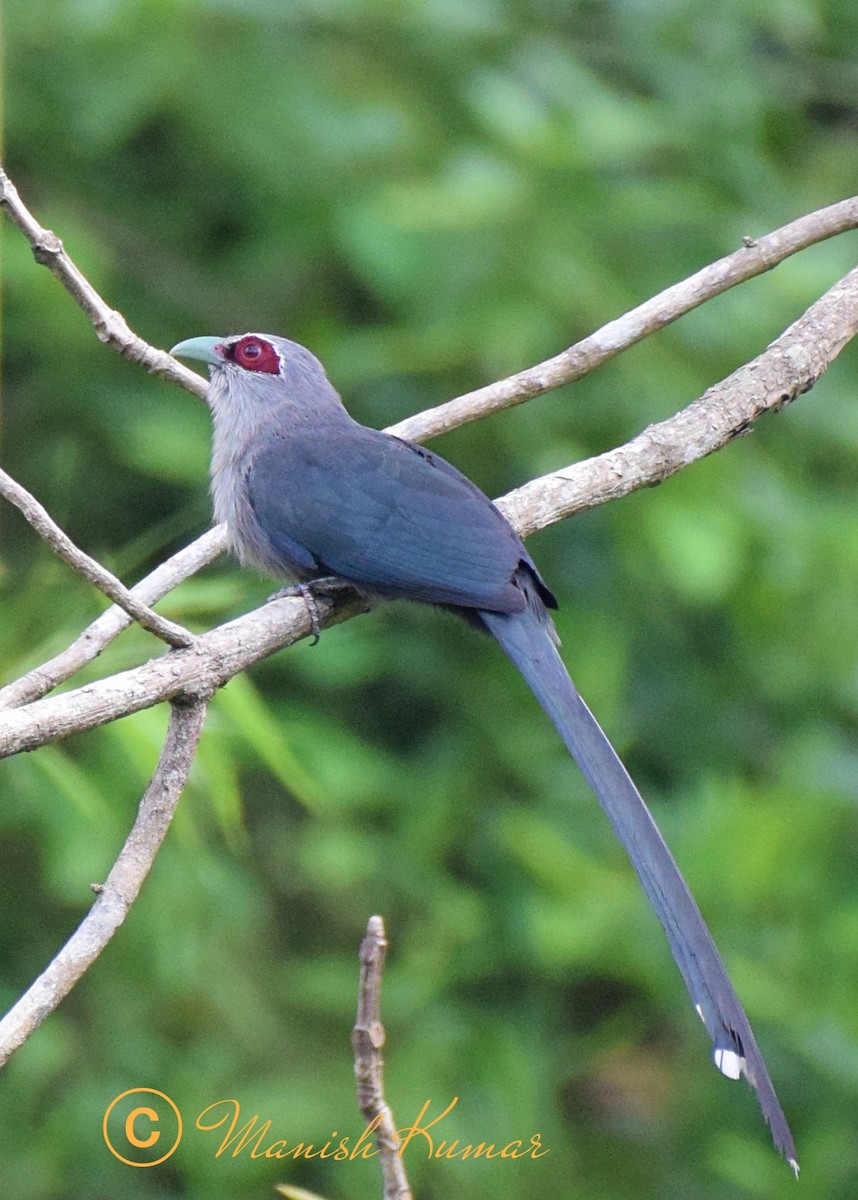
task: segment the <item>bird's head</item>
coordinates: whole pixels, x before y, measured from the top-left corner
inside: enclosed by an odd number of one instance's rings
[[[299,344],[281,337],[253,332],[222,337],[205,336],[187,339],[174,346],[170,352],[175,356],[201,361],[209,367],[210,382],[208,401],[215,414],[226,411],[234,414],[236,409],[268,409],[292,402],[304,409],[311,409],[334,402],[339,408],[340,402],[320,363],[311,352]]]

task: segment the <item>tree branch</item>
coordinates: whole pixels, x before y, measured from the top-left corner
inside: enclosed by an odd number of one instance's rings
[[[4,1064],[11,1055],[58,1005],[101,952],[124,920],[144,881],[166,833],[188,776],[207,710],[208,698],[199,696],[193,703],[174,703],[166,740],[155,772],[141,801],[135,823],[104,885],[96,888],[98,896],[90,912],[45,970],[0,1022],[0,1065]]]
[[[703,303],[745,281],[770,270],[796,252],[858,227],[858,197],[852,197],[804,216],[760,238],[744,237],[743,248],[704,268],[614,320],[549,360],[402,421],[388,430],[395,435],[419,442],[576,380]],[[32,246],[36,260],[49,268],[88,316],[98,336],[131,361],[143,364],[150,372],[177,383],[205,400],[206,381],[165,352],[150,346],[130,329],[123,316],[109,307],[66,253],[60,239],[34,219],[0,163],[0,204]]]
[[[714,263],[600,329],[556,357],[391,427],[388,432],[419,441],[572,381],[712,297],[777,265],[792,253],[858,226],[858,196],[809,214],[757,240],[745,237],[743,249]],[[725,444],[741,430],[734,422],[717,420],[718,437],[698,436],[698,448],[689,458],[680,441],[687,431],[696,437],[693,418],[688,430],[681,415],[645,431],[623,448],[533,481],[497,502],[524,536],[568,515],[665,478],[675,470]],[[163,352],[150,346],[130,330],[123,317],[108,306],[66,254],[58,237],[35,221],[0,164],[0,204],[32,246],[37,261],[48,266],[90,318],[99,337],[130,359],[205,398],[206,381]],[[0,692],[0,707],[25,703],[51,689],[98,653],[125,626],[109,611],[63,653]],[[698,404],[718,406],[721,384],[707,392]],[[210,543],[200,551],[200,565],[207,559]],[[193,557],[196,543],[183,552]],[[742,419],[747,424],[761,409]],[[773,407],[765,397],[761,408]]]
[[[132,617],[123,609],[113,604],[85,629],[66,650],[0,689],[0,710],[26,704],[46,694],[71,677],[75,672],[98,656],[114,638],[131,624]],[[219,556],[226,548],[226,527],[216,526],[168,559],[132,588],[130,594],[145,605],[155,603],[173,588]]]
[[[0,692],[0,705],[26,705],[0,713],[0,756],[10,755],[105,723],[167,699],[173,704],[167,739],[132,830],[89,914],[59,953],[0,1024],[0,1065],[61,1001],[112,937],[138,894],[166,832],[188,775],[211,694],[241,670],[312,631],[312,619],[301,596],[284,597],[196,638],[146,607],[221,551],[226,542],[223,529],[213,530],[130,590],[73,544],[31,496],[0,472],[0,492],[12,501],[60,556],[126,610],[109,609],[61,654]],[[763,412],[775,411],[812,386],[858,329],[858,269],[841,280],[760,355],[676,415],[645,430],[625,446],[531,482],[496,502],[523,536],[581,510],[658,482],[744,433]],[[398,424],[388,431],[418,442],[575,380],[712,297],[772,268],[793,253],[858,225],[858,198],[852,198],[791,223],[678,283],[549,360]],[[89,318],[99,338],[131,360],[205,398],[206,381],[133,333],[122,315],[109,307],[67,255],[59,238],[36,222],[0,165],[0,204],[30,243],[37,261],[50,269]],[[383,1094],[379,992],[386,945],[381,918],[371,918],[361,952],[361,989],[353,1042],[361,1108],[376,1127],[383,1168],[385,1200],[410,1200],[410,1190],[398,1155],[395,1128]],[[129,622],[129,616],[176,648],[163,657],[56,697],[35,700],[96,656]],[[355,615],[371,606],[367,599],[348,589],[343,596],[320,593],[317,604],[322,627]]]
[[[131,361],[143,365],[148,371],[180,384],[196,395],[205,399],[206,383],[197,375],[166,353],[151,346],[131,330],[122,314],[110,308],[67,254],[59,237],[39,224],[22,201],[18,192],[0,163],[0,207],[5,208],[11,220],[31,245],[36,261],[48,268],[63,285],[91,322],[99,339],[108,344]]]
[[[144,628],[171,646],[176,647],[190,646],[193,642],[193,636],[188,630],[156,613],[125,587],[120,580],[94,559],[78,548],[49,515],[42,505],[25,489],[5,472],[0,469],[0,494],[16,507],[35,531],[50,545],[57,555],[86,580],[95,586]]]
[[[647,428],[623,446],[531,481],[495,502],[523,537],[585,509],[622,497],[639,488],[657,485],[673,474],[729,444],[766,412],[776,412],[814,385],[858,330],[858,267],[842,278],[758,356],[715,385],[679,413]]]
[[[524,537],[564,517],[660,481],[690,462],[723,446],[766,409],[773,409],[770,385],[757,370],[766,364],[765,354],[714,388],[682,414],[647,429],[623,447],[529,482],[496,502]],[[772,267],[794,252],[858,225],[858,198],[851,198],[800,219],[722,259],[609,324],[552,360],[391,427],[388,432],[420,440],[575,378],[714,295]],[[849,275],[815,305],[771,347],[770,377],[785,367],[788,380],[794,377],[789,341],[794,338],[798,352],[813,354],[814,346],[799,347],[808,325],[819,322],[818,370],[790,385],[793,396],[810,387],[843,346],[836,339],[853,335],[848,309],[854,305],[853,281]],[[93,658],[128,624],[109,609],[63,653],[0,691],[0,708],[26,703],[45,694]],[[0,167],[0,199],[35,248],[45,238],[55,237],[36,223]],[[199,554],[199,567],[212,560],[226,544],[223,530],[214,530],[182,552],[189,569],[176,572],[175,583],[193,573],[194,555]],[[737,417],[720,409],[732,389],[749,387],[759,403]],[[75,281],[84,277],[64,254],[53,260],[57,273],[80,304]],[[205,395],[205,381],[176,362],[181,382],[197,395]],[[106,304],[87,284],[85,311],[110,312]],[[132,591],[140,600],[154,602],[175,584],[167,580],[163,591]],[[142,341],[130,332],[129,357],[135,358]],[[697,443],[690,457],[683,439],[690,433]],[[834,320],[833,336],[829,336],[828,321]]]
[[[743,248],[713,263],[634,308],[556,356],[523,371],[403,420],[388,431],[400,437],[420,442],[487,415],[518,404],[582,377],[628,348],[712,298],[749,279],[766,272],[800,250],[858,227],[858,197],[853,197],[807,215],[759,239],[743,238]]]
[[[384,1062],[382,1052],[385,1040],[385,1033],[380,1014],[380,993],[387,948],[383,919],[379,916],[371,916],[360,949],[360,972],[356,1023],[352,1032],[355,1071],[358,1087],[358,1101],[360,1109],[374,1133],[383,1179],[383,1200],[411,1200],[412,1195],[402,1159],[398,1153],[399,1141],[392,1113],[385,1099],[383,1075]]]
[[[659,482],[744,433],[763,412],[774,412],[811,387],[858,329],[858,267],[821,298],[758,357],[708,390],[703,396],[676,415],[648,428],[631,442],[601,456],[534,480],[497,501],[498,506],[523,536],[579,510]],[[303,600],[298,596],[279,599],[197,637],[193,646],[56,697],[39,700],[25,708],[0,713],[0,758],[106,723],[184,692],[212,691],[240,671],[311,632],[311,621]],[[368,609],[368,600],[347,590],[342,598],[320,593],[318,601],[321,628]]]
[[[87,730],[184,694],[193,696],[210,694],[247,667],[312,632],[312,620],[304,599],[299,595],[280,597],[253,611],[197,637],[192,647],[182,649],[68,692],[0,713],[0,759]],[[316,601],[322,628],[367,610],[370,603],[354,591],[344,589],[345,596],[318,592]]]

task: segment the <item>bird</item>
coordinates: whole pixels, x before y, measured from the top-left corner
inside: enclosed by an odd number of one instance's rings
[[[492,501],[467,477],[432,450],[358,423],[347,411],[320,362],[306,347],[278,335],[251,333],[188,338],[173,347],[170,354],[204,363],[210,372],[207,399],[212,415],[211,493],[215,520],[226,527],[229,547],[240,562],[273,579],[307,589],[315,579],[336,575],[374,598],[412,600],[449,609],[491,634],[523,677],[588,782],[627,853],[662,927],[695,1009],[712,1040],[715,1066],[730,1079],[744,1077],[755,1090],[775,1146],[798,1175],[795,1142],[747,1017],[701,913],[646,804],[607,737],[575,687],[560,654],[558,638],[550,612],[558,605],[519,536]]]

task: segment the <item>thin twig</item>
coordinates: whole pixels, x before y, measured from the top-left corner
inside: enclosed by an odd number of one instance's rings
[[[139,624],[172,647],[186,647],[193,643],[193,635],[183,627],[157,614],[137,597],[115,576],[94,559],[78,548],[49,515],[42,505],[25,489],[5,472],[0,469],[0,494],[16,507],[35,531],[46,541],[60,558],[122,608]]]
[[[384,1096],[383,1060],[382,1051],[385,1040],[385,1032],[381,1020],[380,994],[387,948],[383,919],[379,916],[371,916],[360,949],[360,971],[356,1022],[351,1037],[354,1054],[354,1066],[358,1087],[358,1105],[375,1137],[383,1180],[383,1200],[411,1200],[412,1195],[402,1159],[398,1152],[399,1142],[393,1116]]]
[[[775,412],[812,386],[858,328],[858,272],[856,268],[820,299],[759,357],[709,390],[686,409],[646,430],[630,443],[596,458],[533,481],[497,501],[498,506],[524,536],[580,509],[659,482],[744,433],[764,412]],[[194,646],[59,696],[42,699],[22,709],[0,712],[0,758],[86,729],[90,729],[198,687],[206,691],[220,686],[237,673],[312,631],[312,621],[302,598],[287,596],[197,637]],[[332,597],[323,593],[317,597],[321,628],[367,610],[369,601],[359,596]]]
[[[148,371],[180,384],[196,395],[205,398],[206,385],[204,380],[166,353],[151,346],[131,330],[122,314],[110,308],[67,254],[59,237],[39,224],[26,206],[0,163],[0,207],[5,208],[11,220],[31,244],[37,263],[47,266],[89,318],[99,339],[108,344],[129,360],[143,365]]]
[[[766,272],[800,250],[858,227],[858,197],[853,197],[806,215],[764,236],[743,239],[743,247],[672,286],[598,330],[556,356],[513,375],[404,420],[389,431],[409,440],[422,441],[487,415],[515,405],[576,380],[703,303],[749,279]]]
[[[745,432],[766,412],[776,412],[814,385],[858,330],[858,267],[842,278],[758,356],[715,385],[677,414],[647,428],[629,442],[606,453],[535,479],[495,502],[523,537],[586,509],[622,497],[642,487],[657,485],[682,469],[720,449]]]
[[[104,884],[96,888],[98,895],[92,908],[78,928],[39,977],[0,1022],[0,1065],[6,1062],[11,1055],[58,1005],[101,952],[124,920],[150,869],[155,856],[165,836],[186,781],[202,729],[208,703],[207,698],[198,698],[192,703],[173,704],[166,740],[155,772],[142,798],[134,825]]]
[[[18,707],[40,698],[68,679],[82,667],[99,656],[114,638],[131,624],[133,618],[124,610],[113,604],[94,621],[62,652],[19,678],[0,690],[0,709]],[[218,525],[165,561],[131,589],[131,595],[144,604],[154,604],[173,588],[219,556],[226,548],[226,528]]]
[[[44,698],[25,706],[0,712],[0,759],[99,726],[183,694],[209,694],[254,663],[313,632],[313,619],[303,598],[297,595],[281,597],[197,637],[192,647],[173,651],[169,654],[61,694]],[[343,594],[316,594],[319,623],[324,628],[370,608],[368,599],[345,588]]]

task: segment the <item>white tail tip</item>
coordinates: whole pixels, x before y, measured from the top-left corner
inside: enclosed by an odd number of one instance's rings
[[[713,1055],[716,1067],[727,1077],[736,1080],[740,1079],[745,1069],[746,1059],[730,1049],[716,1048]]]

